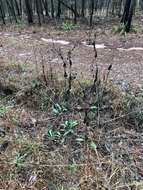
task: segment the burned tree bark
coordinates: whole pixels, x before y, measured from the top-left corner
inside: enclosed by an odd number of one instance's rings
[[[134,0],[126,0],[125,7],[124,6],[124,11],[121,21],[121,23],[124,23],[125,27],[125,31],[128,32],[130,32],[132,20],[134,9]]]
[[[55,1],[51,0],[51,15],[53,19],[54,17],[54,2]]]
[[[5,15],[4,10],[3,3],[4,2],[0,1],[0,15],[2,19],[4,25],[5,23],[6,25],[5,20]]]
[[[31,24],[33,23],[33,13],[30,1],[29,0],[25,0],[25,3],[27,15],[28,19],[28,23]]]
[[[74,3],[74,8],[75,12],[74,17],[74,22],[76,25],[77,21],[77,15],[78,17],[77,12],[77,0],[75,0]]]
[[[82,3],[81,8],[82,6],[81,11],[81,16],[84,17],[85,15],[85,0],[82,0]]]
[[[93,23],[93,19],[94,9],[94,0],[91,0],[90,5],[90,25],[91,27]]]
[[[57,18],[60,18],[61,12],[61,4],[60,0],[58,0],[58,4],[57,8],[58,6],[57,11]]]
[[[41,21],[40,8],[39,0],[36,0],[35,2],[36,8],[38,18],[38,22],[40,26],[41,25]]]
[[[74,22],[76,25],[77,19],[78,16],[79,18],[79,15],[77,11],[77,2],[78,1],[74,0],[74,5],[71,5],[71,6],[65,3],[64,1],[60,0],[59,0],[63,6],[70,10],[70,12],[71,10],[74,15]]]
[[[48,9],[49,9],[48,5],[48,1],[46,0],[42,0],[45,11],[46,16],[49,17],[50,17]]]

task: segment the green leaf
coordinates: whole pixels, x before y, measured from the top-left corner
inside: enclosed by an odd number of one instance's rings
[[[62,113],[63,112],[67,112],[69,110],[65,107],[67,106],[62,106],[58,104],[54,104],[53,108],[52,106],[53,113],[57,115],[58,114]]]
[[[53,109],[53,113],[56,114],[58,114],[62,112],[62,108],[59,104],[55,104],[52,108]]]
[[[71,174],[73,174],[77,171],[77,167],[75,162],[74,160],[72,164],[69,164],[68,169],[69,170]]]
[[[74,120],[67,120],[69,121],[65,121],[65,125],[66,127],[71,129],[77,126],[78,125],[78,121]]]
[[[75,132],[71,129],[69,130],[64,133],[64,136],[66,136],[71,133],[73,134]]]
[[[61,135],[61,133],[57,131],[55,134],[56,137],[60,137]]]
[[[58,131],[49,130],[48,132],[48,136],[49,138],[56,137],[60,137],[61,135],[62,134]]]
[[[97,111],[97,107],[95,106],[91,106],[91,111],[94,113],[98,112]]]
[[[8,114],[8,112],[10,109],[10,107],[7,107],[3,105],[1,106],[0,107],[0,116],[4,116],[7,112]]]
[[[63,107],[62,110],[63,112],[67,112],[69,110],[65,107]]]
[[[50,130],[48,132],[48,137],[52,137],[53,136],[53,132],[54,131]]]
[[[53,108],[53,110],[52,110],[54,114],[57,114],[55,115],[59,114],[59,111],[57,109]]]
[[[36,80],[34,80],[31,82],[31,86],[34,88],[38,87],[39,85],[40,87],[40,81]]]
[[[91,149],[96,150],[97,148],[97,146],[95,142],[94,144],[93,140],[90,144]]]

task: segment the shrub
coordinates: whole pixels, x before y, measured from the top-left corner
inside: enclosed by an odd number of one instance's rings
[[[62,29],[65,30],[72,30],[76,29],[80,27],[79,25],[76,25],[72,23],[63,23],[62,25]]]

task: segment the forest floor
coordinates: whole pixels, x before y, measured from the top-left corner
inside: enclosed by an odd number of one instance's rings
[[[142,71],[143,67],[143,31],[141,27],[137,33],[133,33],[123,36],[119,34],[115,35],[111,32],[112,26],[107,24],[106,27],[101,26],[91,32],[91,39],[94,40],[94,33],[96,33],[96,46],[101,45],[97,49],[97,57],[95,61],[94,57],[95,53],[93,47],[82,44],[89,40],[90,31],[82,26],[78,29],[68,31],[50,25],[45,27],[41,27],[33,26],[29,27],[23,26],[13,26],[0,29],[0,190],[65,190],[120,190],[133,189],[142,190],[143,184],[143,160],[142,156],[143,150],[143,95],[142,91],[143,75]],[[63,41],[59,43],[46,42],[50,39]],[[70,77],[69,60],[72,60],[71,72],[72,76]],[[95,86],[93,82],[96,78],[95,73],[98,73]],[[63,75],[65,70],[68,76]],[[69,51],[72,54],[70,59]],[[63,68],[63,63],[67,64]],[[112,64],[112,68],[108,67]]]
[[[64,53],[70,50],[75,45],[76,47],[72,54],[73,66],[78,74],[88,78],[91,73],[91,66],[93,62],[94,53],[92,47],[87,47],[81,43],[89,39],[89,35],[90,31],[85,29],[66,31],[51,26],[47,27],[40,27],[42,28],[35,27],[25,28],[22,30],[18,28],[10,27],[12,28],[1,31],[0,36],[0,54],[1,58],[5,59],[10,62],[17,63],[21,62],[22,65],[29,63],[35,66],[35,62],[40,62],[41,57],[43,56],[47,64],[57,65],[56,66],[62,63],[59,56],[57,52],[60,47]],[[96,61],[102,72],[107,69],[112,62],[112,71],[110,75],[110,79],[119,83],[125,81],[133,86],[137,86],[141,87],[143,82],[143,76],[142,69],[143,65],[142,61],[143,55],[143,49],[140,49],[128,51],[128,47],[129,48],[143,48],[143,34],[140,32],[135,34],[133,33],[126,36],[114,35],[111,31],[111,26],[103,29],[103,27],[96,29],[91,32],[91,39],[93,40],[94,33],[96,33],[96,44],[103,44],[107,47],[104,49],[98,49],[98,57]],[[71,43],[64,45],[56,43],[53,48],[53,44],[48,42],[42,41],[42,38],[47,39],[60,40],[64,40]],[[127,50],[121,50],[122,48]],[[120,50],[117,48],[121,48]]]

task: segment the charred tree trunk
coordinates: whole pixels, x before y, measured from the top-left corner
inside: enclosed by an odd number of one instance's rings
[[[132,0],[126,0],[125,7],[124,6],[124,11],[121,21],[121,23],[124,23],[125,27],[125,31],[128,32],[130,32],[132,20],[134,9],[134,1]]]
[[[74,14],[74,22],[76,25],[77,21],[77,15],[78,17],[77,12],[77,0],[75,0],[74,3],[74,11],[75,9]]]
[[[41,17],[40,13],[41,13],[40,7],[39,0],[35,0],[36,8],[38,18],[38,22],[40,26],[41,24]]]
[[[84,17],[85,17],[85,0],[82,0],[82,6],[81,10],[82,8],[81,12],[81,16]]]
[[[42,17],[43,23],[45,23],[44,12],[44,8],[43,1],[41,0],[39,0],[39,8],[40,16]]]
[[[90,25],[91,27],[93,23],[93,19],[94,9],[94,0],[89,0],[91,1],[90,4]]]
[[[33,13],[31,4],[29,0],[25,0],[26,11],[28,19],[28,23],[31,24],[33,23]]]
[[[22,16],[22,0],[19,0],[19,7],[20,13]]]
[[[98,7],[98,0],[95,0],[95,9],[94,7],[95,11],[97,11]]]
[[[120,18],[121,17],[121,13],[123,0],[122,0],[119,2],[118,13],[118,17]]]
[[[5,16],[4,9],[3,2],[0,0],[0,14],[4,25],[5,23],[6,25],[5,20]]]
[[[18,0],[14,0],[15,5],[17,13],[17,14],[20,18],[21,14],[18,2],[16,1]]]
[[[57,13],[57,18],[60,18],[61,12],[61,4],[60,0],[58,0],[58,4]]]
[[[51,0],[51,15],[53,19],[54,17],[54,2],[55,1]]]
[[[15,11],[14,6],[13,0],[11,1],[6,0],[7,8],[8,6],[9,13],[14,19],[17,23],[17,19]]]
[[[48,5],[48,1],[47,0],[43,0],[43,4],[45,11],[46,16],[49,17]]]
[[[77,21],[77,17],[79,17],[79,15],[77,11],[77,1],[75,0],[74,3],[74,8],[73,5],[70,6],[63,1],[61,0],[59,0],[63,6],[70,10],[70,12],[71,10],[74,15],[74,20],[75,24]]]

